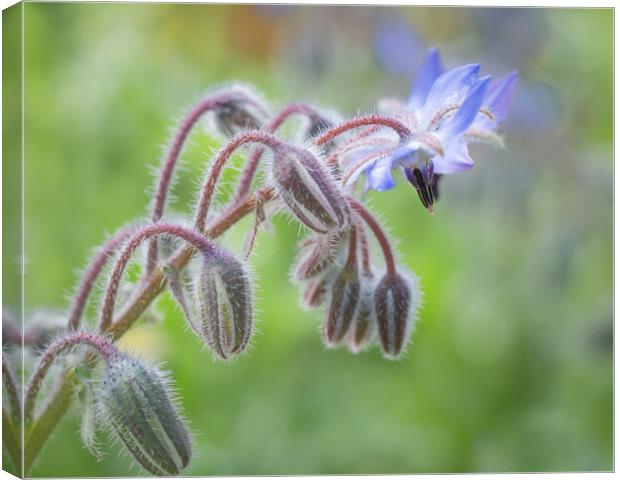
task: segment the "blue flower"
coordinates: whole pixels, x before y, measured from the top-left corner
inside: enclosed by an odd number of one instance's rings
[[[341,160],[344,182],[350,186],[363,173],[366,177],[366,189],[384,191],[394,187],[393,169],[399,169],[416,189],[425,207],[432,211],[436,181],[435,176],[454,173],[470,169],[475,165],[468,152],[468,141],[484,141],[502,144],[495,131],[506,115],[517,78],[517,71],[513,72],[491,83],[491,76],[479,77],[480,64],[471,64],[444,71],[438,51],[434,48],[429,51],[415,77],[410,95],[406,103],[390,100],[381,101],[379,107],[385,113],[404,123],[413,134],[404,141],[396,138],[386,129],[376,129],[372,133],[350,141]]]

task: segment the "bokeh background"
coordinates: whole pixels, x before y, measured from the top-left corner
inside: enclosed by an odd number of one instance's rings
[[[487,74],[500,75],[516,68],[521,74],[504,132],[506,149],[474,148],[475,169],[445,179],[435,216],[428,216],[411,187],[402,182],[394,191],[369,194],[369,201],[399,241],[401,260],[423,278],[424,304],[411,349],[401,362],[387,362],[376,350],[355,356],[341,350],[325,351],[318,336],[319,314],[302,310],[288,273],[300,229],[284,220],[275,220],[273,230],[260,232],[253,264],[259,289],[260,334],[255,337],[253,352],[230,365],[215,363],[183,325],[183,317],[166,295],[157,303],[163,322],[142,322],[122,342],[170,368],[196,438],[196,457],[187,475],[555,471],[612,470],[612,328],[612,10],[599,9],[511,9],[26,3],[25,8],[25,148],[26,314],[46,308],[61,312],[92,247],[104,241],[105,233],[147,213],[152,174],[177,119],[206,88],[234,79],[254,84],[277,107],[297,98],[334,108],[346,115],[373,110],[379,97],[406,98],[413,73],[429,45],[440,47],[446,67],[479,61]],[[79,414],[63,420],[32,472],[34,476],[123,476],[139,471],[101,437],[105,457],[97,462],[79,442]],[[194,192],[218,138],[198,129],[186,151],[171,213],[188,216]],[[238,228],[224,239],[237,248],[243,241],[243,228]]]

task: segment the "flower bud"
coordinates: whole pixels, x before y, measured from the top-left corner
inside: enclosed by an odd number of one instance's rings
[[[387,272],[379,283],[375,291],[374,299],[376,316],[381,347],[387,358],[397,358],[405,348],[413,323],[412,309],[415,313],[419,299],[419,293],[417,285],[417,280],[409,281],[400,273],[391,273]]]
[[[323,334],[325,345],[332,347],[338,345],[344,337],[349,329],[354,316],[357,310],[360,299],[360,282],[358,273],[357,256],[357,228],[352,228],[349,233],[349,245],[346,263],[335,279],[331,287],[330,305],[327,313],[327,317],[323,329]]]
[[[324,341],[326,345],[332,347],[338,345],[344,337],[350,326],[357,309],[359,301],[360,286],[359,279],[356,268],[345,267],[341,271],[332,284],[331,289],[330,304],[323,330]]]
[[[322,275],[322,276],[307,282],[302,293],[302,306],[307,309],[314,309],[324,304],[327,297],[327,292],[330,280],[330,275]]]
[[[247,346],[253,330],[252,307],[252,295],[249,275],[243,263],[232,255],[222,250],[215,253],[213,257],[205,259],[194,289],[196,297],[199,318],[197,327],[209,347],[216,356],[223,359],[228,359],[234,355],[242,352]]]
[[[164,476],[178,475],[188,464],[191,456],[191,444],[188,431],[171,397],[166,382],[158,370],[138,360],[123,354],[119,354],[111,360],[103,379],[97,388],[97,397],[101,424],[110,428],[133,457],[144,469],[155,475]]]
[[[301,247],[292,276],[294,281],[301,282],[311,279],[324,272],[329,266],[334,265],[337,261],[337,245],[341,239],[341,235],[335,234],[322,235],[314,235],[304,241]]]
[[[374,300],[374,291],[371,279],[363,277],[360,286],[360,300],[349,331],[346,339],[349,350],[353,353],[359,353],[368,347],[374,339],[376,332],[376,319],[373,300]]]
[[[225,136],[231,137],[239,133],[244,130],[256,130],[261,128],[268,115],[267,109],[262,104],[261,100],[247,88],[240,86],[235,86],[229,98],[218,103],[214,110],[215,114],[215,122],[218,129]]]
[[[314,231],[325,233],[329,231],[342,229],[348,225],[349,215],[345,202],[335,182],[327,171],[311,153],[307,151],[287,146],[283,146],[275,149],[272,165],[272,173],[275,186],[281,198],[298,220]]]

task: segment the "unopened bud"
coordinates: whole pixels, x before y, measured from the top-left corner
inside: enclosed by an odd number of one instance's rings
[[[386,273],[377,286],[374,297],[379,337],[383,353],[389,358],[397,358],[403,351],[407,343],[413,323],[413,317],[419,301],[419,292],[416,279],[409,281],[400,273]]]
[[[315,279],[309,281],[305,284],[302,295],[302,306],[307,309],[314,309],[324,304],[326,300],[330,279],[330,275],[323,275]]]
[[[111,360],[103,379],[98,387],[97,395],[101,423],[113,431],[136,461],[146,470],[155,475],[164,476],[178,475],[188,465],[191,455],[191,443],[187,428],[178,412],[162,374],[155,368],[127,355],[120,354]]]
[[[323,330],[324,339],[326,346],[336,346],[342,341],[350,326],[358,306],[360,285],[357,273],[346,268],[341,271],[332,284],[331,291],[330,304]]]
[[[222,250],[216,253],[211,259],[206,258],[203,265],[194,288],[197,304],[199,320],[198,328],[205,341],[215,355],[223,359],[227,359],[244,351],[247,346],[253,331],[252,306],[252,295],[249,275],[244,264],[231,254]]]
[[[329,231],[342,229],[348,225],[349,215],[345,202],[335,182],[325,168],[314,155],[307,151],[287,146],[283,146],[275,149],[272,165],[273,180],[280,196],[298,220],[314,231],[325,233]]]
[[[328,267],[334,265],[337,260],[337,247],[342,235],[337,234],[316,234],[303,241],[292,275],[294,281],[300,282],[308,280],[317,276],[324,272]]]
[[[360,289],[360,299],[359,304],[346,339],[349,350],[353,353],[359,353],[368,347],[374,339],[376,332],[376,319],[374,305],[374,291],[371,279],[366,278],[362,278]]]
[[[267,109],[262,105],[262,101],[248,89],[240,86],[236,86],[229,99],[219,102],[215,110],[215,120],[217,127],[223,135],[231,137],[239,133],[244,130],[256,130],[261,128],[268,116]]]
[[[323,335],[325,344],[330,347],[337,346],[342,340],[348,331],[355,314],[357,310],[360,298],[360,281],[358,273],[357,260],[357,237],[356,228],[350,230],[348,258],[345,265],[340,271],[331,286],[330,304],[325,322],[323,328]]]

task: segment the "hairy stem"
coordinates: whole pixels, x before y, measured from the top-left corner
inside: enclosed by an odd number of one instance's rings
[[[317,145],[322,145],[333,139],[339,135],[348,131],[364,126],[370,126],[377,125],[390,128],[396,132],[403,142],[412,135],[411,131],[401,122],[393,118],[380,115],[368,115],[354,118],[346,121],[328,130],[313,141]]]
[[[119,245],[128,238],[135,229],[134,227],[129,227],[120,230],[101,247],[83,275],[72,303],[68,317],[68,331],[75,331],[79,326],[81,317],[85,306],[96,280],[110,257]]]
[[[62,379],[51,400],[47,403],[42,412],[33,422],[30,429],[25,432],[24,461],[24,475],[28,474],[41,449],[58,423],[67,411],[71,403],[76,382],[76,373],[74,368],[66,370],[63,375]]]
[[[84,332],[72,332],[61,338],[48,347],[40,358],[38,363],[34,370],[27,387],[24,402],[24,423],[27,427],[31,425],[36,398],[46,374],[54,360],[63,352],[78,345],[87,345],[91,347],[108,362],[118,353],[116,346],[103,337]]]
[[[20,434],[21,420],[17,424],[11,414],[3,407],[2,410],[2,438],[3,444],[9,455],[11,461],[17,473],[21,471],[22,462],[21,459]]]
[[[350,206],[370,228],[377,240],[382,250],[386,264],[387,272],[392,275],[396,273],[396,268],[393,253],[388,239],[376,220],[364,206],[349,196],[348,201]]]
[[[274,150],[283,143],[272,135],[268,133],[257,131],[248,131],[240,134],[236,136],[217,154],[216,158],[209,169],[201,191],[201,195],[196,209],[195,218],[195,226],[197,230],[202,231],[205,226],[212,198],[222,171],[224,166],[234,151],[243,145],[249,143],[261,143]]]
[[[2,371],[3,381],[7,395],[11,416],[15,425],[21,425],[21,406],[18,392],[16,379],[12,369],[11,368],[6,357],[3,352],[2,357]]]
[[[115,264],[109,279],[105,294],[99,328],[102,333],[108,330],[111,325],[115,303],[118,290],[124,271],[135,251],[143,241],[164,234],[171,235],[183,239],[198,249],[206,255],[213,251],[216,247],[200,233],[174,224],[157,223],[142,228],[135,233],[128,242]]]
[[[235,91],[223,91],[206,97],[197,103],[183,119],[180,123],[177,129],[171,145],[166,155],[160,176],[158,180],[151,219],[154,222],[158,222],[162,217],[174,170],[184,146],[190,133],[196,124],[204,114],[233,99],[242,93]],[[148,249],[146,268],[146,275],[150,275],[154,269],[157,261],[157,239],[152,239]],[[252,103],[256,103],[249,97],[245,96],[244,100]]]

